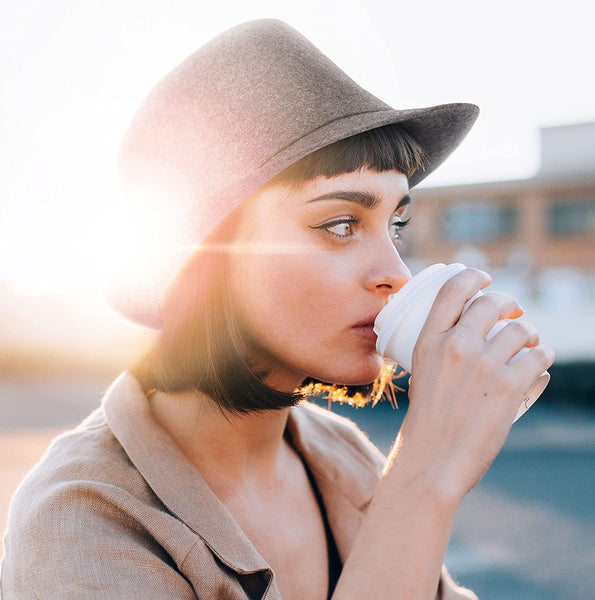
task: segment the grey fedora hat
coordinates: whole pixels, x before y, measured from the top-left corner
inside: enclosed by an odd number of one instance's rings
[[[119,174],[132,228],[138,231],[130,236],[134,252],[125,258],[128,267],[111,288],[110,295],[117,309],[131,320],[156,329],[161,327],[159,304],[172,279],[209,233],[244,199],[284,169],[305,156],[336,141],[384,125],[397,123],[418,142],[425,152],[427,167],[408,178],[412,188],[444,161],[463,139],[479,114],[476,105],[460,103],[405,110],[395,110],[359,86],[303,36],[287,24],[272,18],[243,23],[212,39],[170,72],[151,92],[134,117],[124,137],[119,158]],[[151,216],[156,223],[144,225]]]

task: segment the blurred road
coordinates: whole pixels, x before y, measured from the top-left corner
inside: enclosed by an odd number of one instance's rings
[[[459,511],[446,560],[447,565],[456,579],[476,592],[481,599],[534,600],[594,600],[595,590],[595,413],[538,402],[514,427],[504,448],[482,481],[468,494]],[[98,405],[100,396],[110,382],[104,378],[80,378],[67,379],[0,379],[0,523],[4,526],[9,498],[18,482],[41,455],[49,442],[57,433],[76,424]],[[395,411],[386,402],[373,408],[356,409],[346,406],[333,406],[333,411],[356,420],[383,452],[387,452],[406,410],[406,402]]]

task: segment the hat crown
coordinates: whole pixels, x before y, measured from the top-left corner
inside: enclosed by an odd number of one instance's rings
[[[213,39],[191,55],[157,84],[138,112],[125,137],[120,156],[120,172],[125,184],[140,178],[144,187],[151,178],[154,185],[165,188],[172,199],[177,196],[179,201],[189,194],[194,204],[202,196],[241,180],[265,165],[279,153],[304,136],[333,121],[354,114],[391,108],[359,86],[303,36],[283,22],[271,18],[238,25]]]

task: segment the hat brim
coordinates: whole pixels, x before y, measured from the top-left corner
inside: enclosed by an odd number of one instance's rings
[[[294,142],[269,159],[262,167],[269,179],[277,173],[311,153],[335,142],[369,130],[391,124],[398,124],[417,141],[424,151],[426,162],[426,168],[415,172],[409,179],[410,188],[414,187],[438,167],[456,149],[472,127],[478,116],[480,110],[476,105],[467,103],[452,103],[423,108],[399,110],[393,109],[381,110],[350,115],[328,123]]]

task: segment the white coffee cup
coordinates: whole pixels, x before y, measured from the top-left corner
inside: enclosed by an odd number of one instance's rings
[[[429,266],[419,273],[403,286],[391,299],[378,315],[375,321],[374,330],[377,335],[376,349],[383,357],[398,364],[410,372],[414,347],[438,292],[446,281],[466,267],[459,263],[446,265],[440,263]],[[550,376],[545,370],[525,396],[514,419],[515,423],[539,397],[549,382]],[[490,339],[507,324],[508,320],[499,320],[486,336],[486,340]],[[509,362],[513,361],[527,352],[529,348],[522,348]],[[480,291],[466,303],[463,313],[482,292]]]

